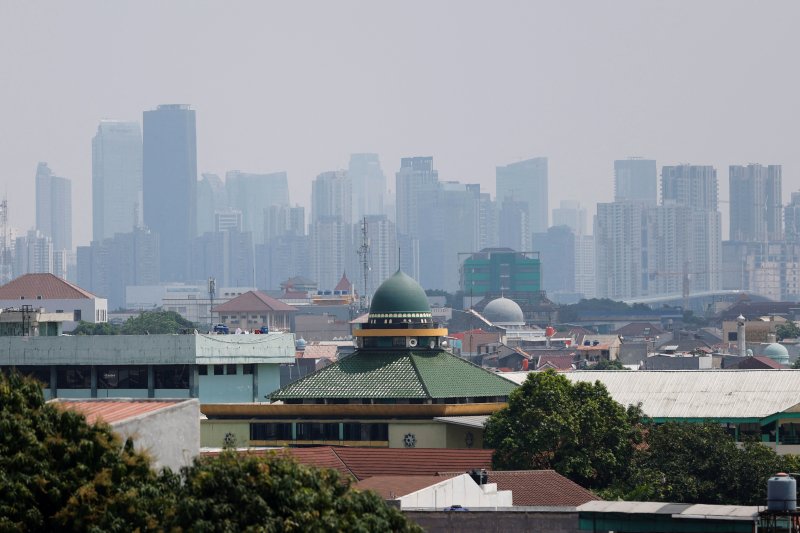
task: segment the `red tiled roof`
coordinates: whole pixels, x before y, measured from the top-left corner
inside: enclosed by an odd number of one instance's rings
[[[349,448],[342,447],[334,449],[336,453],[358,480],[378,475],[431,476],[444,471],[463,471],[479,468],[490,468],[493,450],[475,449],[441,449],[419,448]]]
[[[345,272],[342,277],[335,287],[333,291],[347,291],[349,292],[352,288],[352,284],[347,278]]]
[[[213,308],[213,312],[250,312],[273,311],[281,311],[290,312],[297,311],[297,309],[260,291],[249,291],[220,305]]]
[[[765,356],[755,356],[746,358],[739,363],[736,368],[743,369],[784,369],[788,367],[770,358]]]
[[[171,406],[185,400],[133,400],[129,399],[107,400],[68,400],[60,399],[53,402],[55,406],[61,409],[74,411],[83,414],[89,424],[93,424],[101,420],[109,424],[119,422]]]
[[[541,355],[539,358],[537,369],[549,363],[555,368],[561,370],[573,370],[572,364],[574,359],[572,355]]]
[[[324,358],[335,360],[337,355],[338,347],[335,345],[327,345],[307,344],[300,358],[311,358],[315,359]]]
[[[50,273],[32,273],[22,275],[0,287],[0,300],[21,300],[24,296],[24,300],[32,300],[34,305],[39,297],[44,300],[96,299],[93,294]]]
[[[386,476],[374,476],[358,482],[353,486],[359,490],[368,490],[378,493],[384,500],[392,500],[423,489],[443,481],[443,478],[439,476],[405,476],[390,475]]]
[[[360,480],[379,475],[426,476],[433,476],[441,472],[467,471],[474,469],[487,469],[491,467],[491,457],[494,450],[474,449],[391,448],[342,447],[326,446],[302,448],[285,448],[278,450],[249,450],[240,453],[250,453],[256,455],[264,455],[277,452],[289,454],[300,463],[316,467],[333,468],[348,476]],[[220,452],[207,452],[202,455],[214,456]]]
[[[497,483],[497,490],[512,490],[513,506],[579,506],[589,501],[600,500],[596,495],[565,477],[552,470],[530,470],[526,471],[488,471],[488,483]],[[455,476],[465,473],[460,471],[454,471],[440,474],[444,476]]]
[[[497,335],[493,332],[487,332],[480,328],[475,329],[454,333],[449,336],[461,340],[463,340],[466,336],[471,335],[490,334]]]
[[[252,449],[238,450],[237,453],[262,457],[266,457],[273,454],[289,456],[297,462],[304,465],[319,468],[326,468],[336,470],[346,479],[353,479],[353,475],[339,458],[330,446],[318,446],[320,447],[297,448],[288,448]],[[204,457],[214,457],[219,455],[221,451],[205,451],[200,453]]]

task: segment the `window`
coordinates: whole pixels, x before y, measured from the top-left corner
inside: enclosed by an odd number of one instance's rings
[[[226,374],[229,375],[236,375],[237,373],[237,365],[235,364],[227,364],[226,367]]]
[[[189,389],[189,371],[190,367],[187,365],[160,365],[154,367],[154,372],[155,388],[162,389]],[[205,367],[207,373],[207,367]]]
[[[339,440],[339,423],[297,423],[297,440]]]
[[[199,375],[208,375],[208,366],[206,365],[199,365],[198,367],[198,371]]]
[[[67,367],[58,367],[57,376],[57,387],[63,389],[91,389],[91,367],[87,366],[69,366]]]
[[[254,364],[243,364],[242,367],[243,375],[250,375],[254,374]]]
[[[97,387],[101,389],[148,389],[148,383],[147,366],[97,366]]]
[[[384,423],[344,423],[344,440],[355,441],[388,441],[388,424]]]
[[[15,366],[16,371],[22,375],[32,377],[43,383],[47,387],[49,387],[50,379],[50,366]],[[10,371],[11,367],[8,367]]]
[[[252,423],[250,426],[250,440],[291,440],[292,438],[291,423]]]
[[[77,322],[81,321],[82,317],[82,314],[80,309],[75,309],[73,313],[73,321]]]
[[[215,364],[214,367],[214,375],[224,375],[224,365],[220,364]]]

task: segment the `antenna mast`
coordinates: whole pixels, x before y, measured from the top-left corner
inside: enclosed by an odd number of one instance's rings
[[[11,280],[12,275],[11,268],[11,253],[8,230],[8,209],[7,200],[5,197],[0,203],[0,233],[3,233],[0,236],[0,282],[5,283]]]
[[[364,217],[361,226],[361,244],[358,249],[357,253],[359,257],[362,271],[363,281],[363,292],[361,297],[362,307],[363,311],[367,309],[367,296],[368,274],[370,269],[369,264],[369,260],[370,244],[368,236],[368,227],[366,217]]]

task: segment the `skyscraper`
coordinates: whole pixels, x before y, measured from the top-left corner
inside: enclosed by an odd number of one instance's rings
[[[615,181],[615,201],[632,201],[641,203],[649,207],[656,207],[658,192],[657,185],[657,174],[656,161],[652,160],[636,158],[630,158],[625,160],[618,160],[614,161]]]
[[[128,233],[138,226],[142,215],[142,138],[139,123],[108,120],[102,120],[92,141],[92,202],[93,240],[98,241],[112,237],[117,233]]]
[[[384,214],[384,196],[386,192],[386,178],[381,168],[380,161],[378,155],[373,153],[359,153],[351,155],[347,173],[352,183],[352,195],[353,219],[356,223],[366,215],[375,215]]]
[[[401,158],[401,166],[396,175],[396,223],[398,233],[414,238],[419,238],[420,234],[428,230],[429,226],[427,216],[434,211],[436,204],[436,197],[439,187],[437,170],[433,169],[433,157],[428,157]]]
[[[187,281],[191,241],[195,237],[197,229],[196,213],[197,185],[196,124],[195,111],[182,104],[158,105],[156,110],[144,111],[143,160],[143,208],[145,225],[159,235],[160,257],[161,265],[160,270],[163,281]]]
[[[289,205],[288,178],[286,172],[280,172],[265,174],[248,173],[234,170],[226,173],[226,185],[229,207],[241,211],[243,219],[243,231],[252,231],[254,243],[260,244],[264,242],[264,228],[265,212],[271,205]]]
[[[504,166],[496,166],[496,198],[501,205],[508,199],[519,202],[526,202],[528,211],[528,234],[545,232],[548,227],[549,208],[548,197],[548,161],[546,157],[538,157]]]
[[[735,241],[752,242],[765,242],[782,240],[781,165],[770,165],[766,167],[759,164],[750,164],[746,166],[735,165],[729,166],[730,222],[730,239]]]
[[[197,234],[202,235],[208,232],[214,232],[215,216],[216,212],[228,209],[228,202],[227,191],[225,185],[218,175],[209,173],[204,173],[197,184]]]
[[[631,202],[598,203],[594,226],[596,279],[596,296],[600,298],[624,299],[642,296],[642,283],[643,271],[642,262],[643,212],[644,208],[641,203]]]
[[[662,171],[662,205],[688,207],[687,215],[690,223],[689,242],[682,242],[677,238],[685,233],[677,229],[668,233],[675,236],[674,249],[665,253],[675,255],[680,247],[689,250],[689,264],[687,269],[691,279],[691,291],[710,291],[719,290],[721,286],[721,215],[718,210],[718,187],[716,171],[712,166],[700,166],[684,164],[677,166],[663,166]]]
[[[332,217],[338,217],[344,224],[352,224],[352,187],[350,179],[346,171],[329,171],[318,175],[312,184],[312,207],[311,220],[312,224],[323,218]]]
[[[54,176],[46,162],[40,162],[37,167],[36,180],[36,228],[42,235],[51,239],[53,251],[72,250],[72,221],[71,198],[71,181],[65,178]]]
[[[557,226],[564,225],[570,227],[575,235],[583,235],[587,233],[587,211],[585,207],[581,207],[579,201],[569,200],[561,200],[559,208],[553,208],[552,221],[553,226]]]

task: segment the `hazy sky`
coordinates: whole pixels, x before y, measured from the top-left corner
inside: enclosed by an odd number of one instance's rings
[[[454,2],[204,2],[196,1],[62,2],[0,0],[0,183],[7,191],[12,223],[24,231],[34,223],[34,178],[37,161],[48,161],[55,173],[73,179],[74,242],[85,245],[91,237],[91,139],[101,118],[141,120],[142,111],[164,103],[190,103],[197,111],[199,172],[223,173],[233,168],[252,172],[289,171],[291,200],[308,206],[311,180],[322,171],[346,167],[350,152],[378,151],[392,190],[400,156],[433,155],[441,179],[480,183],[494,193],[494,166],[529,157],[549,156],[551,208],[561,199],[576,199],[587,205],[613,199],[613,160],[633,155],[655,158],[659,165],[686,162],[717,165],[722,200],[727,200],[727,165],[754,162],[784,164],[784,197],[800,187],[800,62],[800,2],[714,1]],[[720,206],[727,220],[727,203]]]

